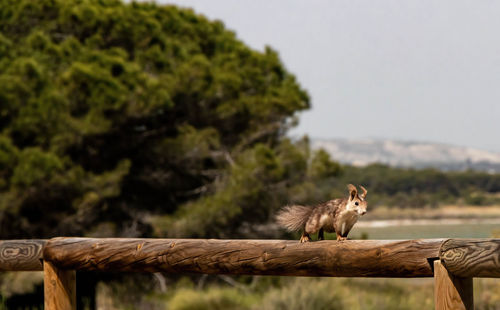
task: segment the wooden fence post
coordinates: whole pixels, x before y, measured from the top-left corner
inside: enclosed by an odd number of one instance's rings
[[[440,260],[434,261],[435,296],[435,310],[446,310],[459,309],[470,310],[474,309],[473,298],[473,285],[472,278],[462,278],[456,277],[449,273],[447,269],[442,264]]]
[[[51,263],[47,261],[44,261],[44,300],[45,310],[76,310],[76,270],[63,270],[59,269]]]

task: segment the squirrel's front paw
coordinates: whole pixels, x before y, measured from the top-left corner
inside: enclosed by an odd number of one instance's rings
[[[347,240],[347,237],[337,236],[337,241],[343,241]]]

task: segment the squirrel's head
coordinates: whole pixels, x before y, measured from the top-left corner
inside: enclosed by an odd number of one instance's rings
[[[348,184],[349,196],[346,207],[347,210],[355,212],[360,216],[365,214],[366,212],[367,207],[367,203],[366,199],[367,191],[363,186],[359,185],[360,189],[362,190],[362,194],[358,194],[358,190],[357,189],[354,185],[350,184]]]

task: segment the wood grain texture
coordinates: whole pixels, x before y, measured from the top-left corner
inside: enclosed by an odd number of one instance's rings
[[[302,243],[295,241],[267,240],[224,240],[202,239],[126,239],[54,238],[49,241],[44,250],[44,258],[62,269],[139,272],[229,274],[304,276],[378,277],[433,277],[433,271],[429,262],[438,257],[440,246],[444,239],[409,240],[397,241],[358,240],[352,241],[325,241]]]
[[[500,239],[450,239],[443,242],[440,251],[440,258],[446,269],[456,276],[463,277],[489,277],[500,278]]]
[[[0,241],[0,271],[39,271],[43,270],[42,256],[43,248],[47,240],[35,240],[12,240]]]
[[[44,261],[44,310],[76,310],[76,270],[62,270],[56,267],[51,262]]]
[[[449,273],[440,260],[434,261],[435,295],[435,310],[470,310],[474,309],[473,300],[473,285],[472,278],[462,278],[456,277]]]

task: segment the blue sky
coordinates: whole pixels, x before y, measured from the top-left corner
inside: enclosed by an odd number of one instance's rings
[[[312,97],[312,109],[300,115],[300,125],[291,133],[323,138],[338,137],[355,139],[369,137],[445,143],[473,147],[500,152],[500,17],[500,1],[427,1],[392,1],[262,0],[245,1],[223,0],[158,1],[188,7],[212,19],[219,19],[243,41],[253,48],[262,50],[266,44],[278,51],[286,67],[297,76],[299,81]]]

